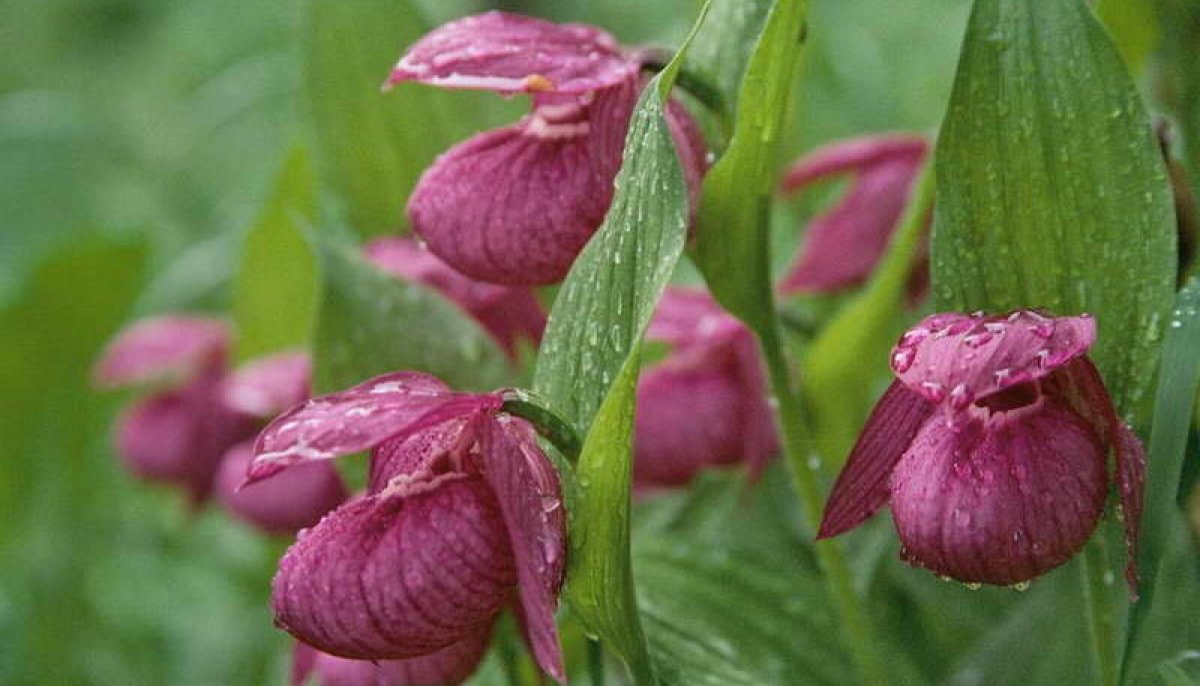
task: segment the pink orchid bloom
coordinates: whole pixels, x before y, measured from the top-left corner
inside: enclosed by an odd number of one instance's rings
[[[464,682],[475,672],[486,653],[490,641],[491,625],[486,629],[429,655],[401,660],[354,660],[323,653],[300,642],[296,643],[293,655],[292,686],[300,686],[311,683],[315,686],[455,686]]]
[[[272,602],[278,625],[323,653],[358,660],[404,660],[429,656],[486,633],[498,611],[513,603],[534,657],[544,671],[561,681],[565,678],[554,613],[565,567],[566,537],[560,487],[555,470],[538,445],[534,431],[527,422],[500,413],[501,395],[456,393],[432,376],[407,371],[377,377],[345,391],[309,400],[278,417],[258,436],[248,481],[256,482],[292,467],[371,449],[368,493],[339,507],[300,536],[283,558],[273,584]]]
[[[489,90],[503,95],[530,94],[534,111],[516,124],[477,135],[445,152],[423,175],[408,201],[407,212],[413,228],[428,244],[431,251],[455,269],[478,280],[511,285],[540,285],[561,280],[584,245],[602,222],[612,198],[614,180],[621,163],[625,136],[643,82],[639,57],[623,51],[611,35],[595,27],[557,23],[496,11],[461,19],[439,27],[413,45],[394,68],[386,85],[415,82],[448,88]],[[694,201],[706,163],[706,151],[698,127],[681,105],[672,102],[666,115]]]
[[[672,486],[686,484],[701,468],[747,461],[757,472],[778,447],[772,412],[766,400],[766,387],[753,334],[735,318],[722,310],[706,292],[671,286],[664,295],[647,332],[647,339],[672,345],[672,353],[644,373],[639,384],[636,421],[634,478],[638,486]]]
[[[105,350],[94,371],[95,382],[102,387],[151,386],[157,389],[131,406],[119,419],[116,435],[117,452],[131,472],[144,479],[178,486],[188,492],[193,503],[199,504],[208,498],[220,460],[229,447],[254,435],[253,421],[221,403],[221,385],[226,370],[230,336],[225,322],[207,317],[167,316],[140,321],[121,333]]]
[[[823,147],[797,161],[787,172],[780,187],[784,195],[791,195],[813,184],[840,174],[851,173],[854,177],[849,190],[833,208],[809,222],[800,255],[779,286],[783,294],[833,292],[858,285],[868,277],[885,253],[907,204],[910,191],[927,154],[929,143],[922,137],[900,133],[856,138]],[[921,282],[910,285],[917,301],[928,288],[926,267],[922,266],[918,268]]]
[[[935,314],[905,333],[891,353],[891,367],[898,378],[880,399],[837,481],[827,503],[818,538],[832,537],[856,527],[889,502],[906,561],[967,583],[1020,585],[1064,563],[1083,547],[1103,513],[1109,481],[1108,453],[1115,453],[1115,477],[1124,514],[1128,560],[1126,575],[1131,594],[1136,597],[1136,535],[1141,514],[1145,461],[1142,444],[1118,416],[1094,364],[1084,355],[1096,339],[1095,321],[1088,316],[1052,318],[1024,309],[1005,316]]]
[[[535,345],[539,343],[546,324],[546,316],[534,293],[528,288],[502,286],[477,281],[456,271],[411,238],[379,238],[365,247],[366,256],[376,265],[402,279],[419,283],[433,288],[458,305],[477,321],[512,358],[517,354],[517,341],[521,339],[529,340]]]
[[[225,453],[216,477],[214,492],[218,500],[235,516],[267,533],[290,534],[316,524],[322,516],[346,500],[348,493],[334,466],[325,462],[299,466],[271,480],[241,488],[253,457],[253,435],[232,447]],[[245,365],[225,379],[221,397],[226,406],[247,416],[264,420],[274,416],[310,397],[311,363],[307,353],[292,352],[264,357]]]

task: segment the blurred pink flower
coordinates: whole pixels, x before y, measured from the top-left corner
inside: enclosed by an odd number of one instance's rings
[[[292,686],[302,686],[312,679],[314,686],[455,686],[467,680],[479,666],[490,642],[491,624],[486,629],[429,655],[401,660],[354,660],[323,653],[301,642],[296,642],[293,658]]]
[[[647,340],[670,344],[671,354],[644,372],[639,384],[636,421],[634,479],[639,486],[673,486],[687,483],[701,468],[745,461],[757,472],[778,447],[776,432],[753,334],[735,318],[722,310],[707,293],[673,286],[665,292],[647,332]]]
[[[868,277],[885,253],[907,203],[910,191],[927,154],[928,144],[924,137],[901,134],[886,134],[849,139],[820,148],[794,163],[783,179],[780,190],[787,196],[814,184],[840,174],[854,174],[849,189],[834,207],[810,221],[800,254],[779,286],[782,293],[824,293],[845,289],[860,284]],[[910,285],[910,292],[918,301],[928,287],[927,265],[923,258]]]
[[[1023,309],[1004,316],[935,314],[906,332],[892,352],[891,367],[898,377],[876,406],[832,491],[818,537],[836,536],[859,525],[885,503],[890,503],[905,561],[965,582],[1005,585],[1023,583],[1066,562],[1087,542],[1103,511],[1109,480],[1106,457],[1111,449],[1117,454],[1115,475],[1124,512],[1128,552],[1127,581],[1136,595],[1135,551],[1145,465],[1143,448],[1135,435],[1119,419],[1096,368],[1085,354],[1095,340],[1095,321],[1088,316],[1051,318]]]
[[[559,282],[603,219],[610,204],[629,121],[643,83],[639,58],[622,50],[613,37],[596,27],[557,23],[496,11],[460,19],[437,28],[412,46],[395,67],[386,84],[416,82],[448,88],[483,89],[506,95],[531,94],[534,111],[514,125],[482,133],[448,150],[424,173],[409,199],[407,210],[413,229],[427,242],[431,251],[459,271],[481,281],[515,285],[535,285]],[[694,200],[706,164],[706,151],[698,128],[682,106],[672,102],[666,114]]]
[[[531,289],[526,288],[503,286],[476,281],[456,271],[411,238],[380,238],[368,244],[365,249],[367,257],[378,266],[402,279],[413,281],[433,288],[458,305],[482,325],[512,358],[516,356],[518,339],[526,339],[536,346],[540,341],[546,322],[546,315]]]
[[[196,505],[208,498],[219,463],[227,448],[254,435],[255,427],[251,419],[227,407],[221,400],[221,389],[228,359],[229,333],[225,323],[217,319],[183,316],[167,316],[138,321],[109,344],[93,372],[96,384],[105,388],[145,386],[155,390],[129,407],[118,421],[116,435],[117,452],[131,472],[143,479],[170,484],[185,490]]]
[[[377,377],[340,393],[315,398],[279,416],[259,435],[250,472],[251,483],[293,467],[371,449],[368,494],[341,506],[299,537],[283,558],[273,584],[272,602],[278,624],[303,642],[331,655],[359,660],[404,660],[432,655],[487,631],[499,609],[513,602],[534,657],[543,670],[560,680],[565,679],[554,614],[565,567],[566,535],[559,480],[527,422],[500,413],[500,395],[455,393],[431,375],[403,372]]]

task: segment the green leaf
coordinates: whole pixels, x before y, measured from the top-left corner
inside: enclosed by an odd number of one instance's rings
[[[403,50],[422,36],[429,28],[421,13],[410,0],[309,0],[303,47],[306,55],[305,80],[321,177],[343,197],[353,226],[363,236],[402,229],[406,223],[403,212],[404,202],[421,173],[441,151],[483,126],[488,107],[483,104],[488,94],[448,93],[427,86],[405,86],[385,95],[380,89]]]
[[[853,683],[853,671],[841,649],[837,623],[816,573],[789,568],[785,575],[767,559],[743,553],[733,557],[700,541],[682,542],[675,538],[641,540],[634,550],[643,621],[646,626],[661,683],[684,686],[756,686],[794,683],[835,685]]]
[[[1200,569],[1177,498],[1191,423],[1196,389],[1200,379],[1200,359],[1195,352],[1200,349],[1200,280],[1194,278],[1178,296],[1163,346],[1162,365],[1154,406],[1155,410],[1149,446],[1145,506],[1141,527],[1139,563],[1141,572],[1141,601],[1132,608],[1124,669],[1125,683],[1151,683],[1155,665],[1183,650],[1200,648],[1200,631],[1193,618],[1179,608],[1200,606]]]
[[[688,53],[687,68],[702,76],[719,90],[726,104],[735,102],[743,76],[771,4],[771,0],[712,0],[709,19],[700,31]]]
[[[614,197],[604,222],[578,257],[556,297],[537,362],[533,387],[585,437],[577,467],[578,491],[570,506],[572,547],[567,592],[571,606],[588,631],[602,638],[629,666],[638,685],[653,682],[652,670],[638,618],[629,559],[629,518],[633,423],[642,336],[685,245],[689,216],[686,184],[664,112],[667,99],[689,44],[707,11],[706,3],[692,31],[670,64],[646,86],[632,115]]]
[[[287,348],[303,346],[308,340],[315,315],[319,284],[316,262],[302,233],[302,225],[315,219],[315,182],[308,156],[300,146],[292,150],[279,173],[265,207],[245,237],[239,266],[233,289],[232,317],[236,326],[238,359],[246,359]]]
[[[1158,41],[1158,37],[1153,0],[1098,0],[1096,4],[1096,13],[1111,33],[1120,54],[1134,74],[1140,71]]]
[[[743,77],[738,101],[734,134],[723,157],[710,170],[704,182],[697,222],[696,261],[716,300],[759,333],[774,329],[775,322],[769,258],[768,214],[775,183],[778,139],[788,105],[804,24],[804,0],[776,0]]]
[[[1200,194],[1200,50],[1196,50],[1196,28],[1200,23],[1200,4],[1190,0],[1153,0],[1159,20],[1159,31],[1161,38],[1161,77],[1165,103],[1174,114],[1183,138],[1186,161],[1191,172],[1194,191]]]
[[[469,315],[438,293],[426,287],[401,281],[367,263],[354,245],[322,232],[312,239],[319,259],[325,285],[314,338],[315,388],[324,392],[345,388],[374,375],[397,370],[421,371],[434,374],[455,389],[488,391],[514,382],[514,370],[499,346]]]
[[[936,154],[938,205],[932,243],[933,280],[939,309],[1004,311],[1024,307],[1044,307],[1057,314],[1094,313],[1100,333],[1092,353],[1121,411],[1131,414],[1154,376],[1158,346],[1175,279],[1175,231],[1172,201],[1161,156],[1153,139],[1148,117],[1119,55],[1085,3],[1032,0],[977,0],[969,24],[951,99]]]
[[[840,465],[847,455],[866,417],[872,399],[875,381],[888,373],[887,360],[889,348],[906,319],[905,301],[908,281],[933,200],[933,173],[928,165],[921,173],[887,254],[874,273],[869,284],[821,332],[811,345],[804,359],[802,378],[811,411],[814,446],[827,464]]]
[[[1160,665],[1157,670],[1160,682],[1164,686],[1195,686],[1200,685],[1200,653],[1192,651]]]

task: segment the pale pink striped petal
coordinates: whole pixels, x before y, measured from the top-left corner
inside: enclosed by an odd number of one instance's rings
[[[434,30],[411,47],[394,68],[388,80],[389,85],[412,81],[450,88],[484,89],[501,93],[541,93],[584,94],[627,80],[637,73],[638,65],[622,55],[616,42],[609,34],[595,27],[576,24],[558,24],[527,16],[494,11],[453,21]]]
[[[491,636],[491,624],[486,629],[471,635],[449,646],[428,655],[401,660],[366,661],[343,658],[323,653],[298,641],[295,648],[293,667],[293,686],[301,686],[310,676],[315,679],[314,686],[456,686],[464,682],[475,672],[486,653]]]
[[[1010,387],[1045,377],[1084,354],[1095,340],[1096,330],[1095,321],[1088,315],[1053,318],[1028,310],[1020,310],[1007,315],[992,316],[946,313],[931,315],[906,332],[891,352],[891,366],[896,375],[912,390],[931,402],[948,404],[955,409],[961,409],[974,401]]]
[[[256,457],[251,467],[248,479],[252,482],[273,475],[295,463],[326,459],[370,448],[386,440],[433,426],[458,416],[465,416],[490,408],[498,408],[501,402],[496,395],[453,393],[441,382],[430,375],[413,372],[398,372],[377,377],[345,391],[312,399],[279,416],[264,429],[255,444]]]

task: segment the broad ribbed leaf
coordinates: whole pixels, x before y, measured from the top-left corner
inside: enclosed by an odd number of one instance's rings
[[[347,388],[378,374],[398,370],[430,372],[455,389],[489,391],[513,381],[513,371],[505,354],[485,331],[454,304],[430,288],[401,281],[375,268],[364,260],[353,245],[323,233],[313,239],[323,274],[324,287],[314,340],[315,388],[322,393]]]
[[[406,86],[384,94],[380,88],[404,49],[423,35],[429,26],[411,0],[309,0],[303,46],[306,60],[305,77],[316,151],[322,177],[343,198],[355,231],[367,236],[402,229],[405,223],[403,205],[416,180],[436,155],[483,126],[485,94],[446,93],[430,87]]]
[[[816,574],[790,566],[785,575],[767,558],[763,560],[742,552],[733,558],[698,541],[686,543],[666,538],[641,540],[634,550],[642,619],[646,627],[660,683],[675,686],[755,686],[795,684],[844,684],[853,682],[853,671],[840,647],[838,626]]]
[[[637,684],[650,683],[651,669],[637,614],[629,561],[629,520],[632,435],[641,340],[658,301],[685,246],[689,214],[684,176],[664,114],[666,101],[687,46],[686,41],[670,64],[646,86],[632,117],[614,197],[604,223],[577,259],[560,290],[550,317],[535,371],[534,388],[550,402],[552,408],[586,435],[577,468],[579,490],[571,508],[571,554],[567,592],[573,609],[586,626],[629,664]],[[707,4],[695,26],[702,24]]]
[[[1172,296],[1175,267],[1175,234],[1170,191],[1146,113],[1122,61],[1085,2],[1031,0],[977,0],[969,24],[950,105],[937,148],[938,211],[932,245],[934,287],[939,309],[1004,311],[1022,307],[1044,307],[1059,315],[1093,312],[1101,330],[1093,354],[1121,411],[1131,414],[1155,373],[1158,343]]]
[[[232,311],[237,334],[237,357],[245,359],[288,348],[301,346],[308,341],[315,314],[319,283],[315,260],[303,236],[299,222],[310,221],[315,217],[315,182],[308,156],[303,148],[295,147],[280,171],[264,208],[245,238],[234,288]]]
[[[775,183],[777,142],[789,100],[804,23],[803,0],[778,0],[772,7],[744,75],[737,103],[735,130],[727,150],[705,179],[697,222],[697,246],[695,258],[715,298],[729,311],[760,333],[775,328],[769,257],[767,215]]]
[[[1141,601],[1133,607],[1124,673],[1126,683],[1153,683],[1155,665],[1185,650],[1200,647],[1200,628],[1189,613],[1181,612],[1179,608],[1200,606],[1200,567],[1178,506],[1177,496],[1191,424],[1196,389],[1200,375],[1200,281],[1194,278],[1178,296],[1163,345],[1162,369],[1155,399],[1155,410],[1149,446],[1144,516],[1141,527],[1139,564],[1143,572],[1140,587]]]

